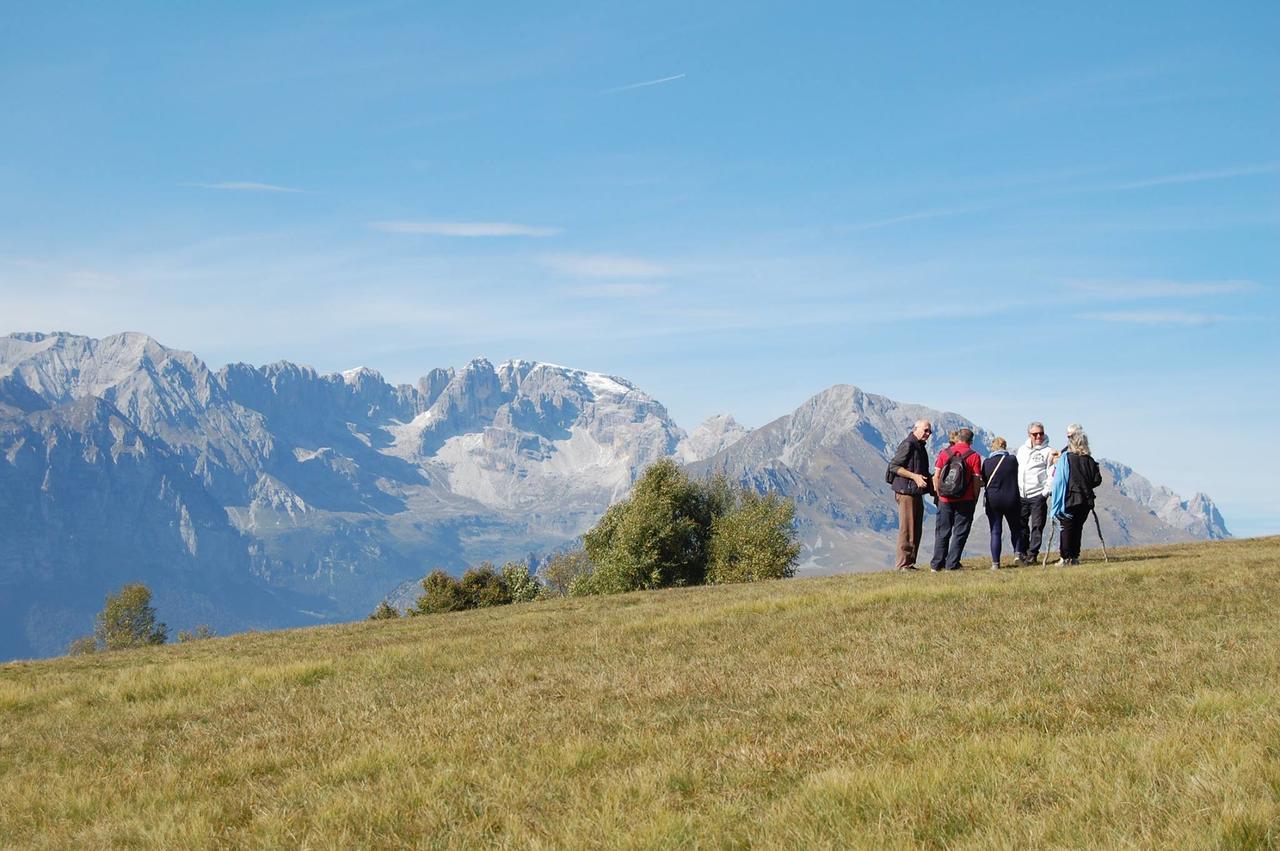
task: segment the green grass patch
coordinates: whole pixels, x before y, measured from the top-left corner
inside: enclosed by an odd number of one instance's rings
[[[1149,847],[1275,848],[1280,841],[1280,646],[1274,631],[1280,604],[1280,538],[1127,551],[1075,568],[847,576],[549,601],[446,615],[227,637],[189,644],[0,666],[0,847],[162,847],[876,848]]]

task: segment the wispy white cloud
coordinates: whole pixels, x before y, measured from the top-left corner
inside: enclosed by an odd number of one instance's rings
[[[562,232],[561,228],[529,225],[503,222],[397,221],[370,222],[370,227],[383,232],[419,235],[461,237],[510,237],[514,236],[535,237],[547,237],[554,236]]]
[[[916,222],[983,212],[1000,211],[1020,205],[1072,195],[1136,190],[1167,185],[1186,184],[1272,174],[1280,174],[1280,161],[1212,170],[1205,170],[1163,175],[1138,180],[1098,185],[1089,185],[1007,198],[997,201],[923,210],[885,218],[833,226],[837,232],[861,232]],[[1091,168],[1063,172],[1044,181],[1067,178],[1076,174],[1095,172],[1101,169]],[[1213,224],[1217,219],[1207,218],[1185,227],[1204,227]],[[1151,219],[1145,218],[1132,227],[1148,227]],[[1017,182],[1010,179],[1009,185]]]
[[[620,86],[603,90],[600,94],[608,94],[620,92],[672,82],[686,77],[686,73],[681,73],[674,75]]]
[[[212,183],[196,182],[182,184],[191,187],[227,191],[239,191],[281,193],[302,193],[306,190],[259,182],[245,181],[213,182]]]
[[[1075,293],[1097,299],[1116,300],[1131,300],[1173,298],[1185,298],[1228,295],[1246,292],[1254,289],[1256,285],[1248,281],[1229,280],[1225,281],[1193,282],[1153,279],[1119,280],[1092,279],[1088,280],[1071,280],[1066,282],[1067,288]]]
[[[974,205],[970,206],[920,211],[872,221],[842,225],[837,225],[835,229],[842,232],[857,232],[883,228],[905,223],[960,215],[982,211],[992,208],[988,205]]]
[[[1193,183],[1249,176],[1280,173],[1280,162],[1273,162],[1222,169],[1197,171],[1166,175],[1128,182],[1109,185],[1102,188],[1110,190],[1133,190],[1165,185]]]
[[[1120,311],[1098,312],[1079,314],[1077,318],[1084,320],[1126,324],[1200,326],[1213,324],[1224,321],[1228,321],[1232,318],[1222,314],[1202,312],[1147,310],[1133,310],[1131,311]]]
[[[619,299],[644,298],[660,294],[665,289],[661,285],[645,283],[609,283],[566,289],[562,291],[565,295],[582,298]]]
[[[612,255],[551,255],[539,259],[542,264],[556,272],[574,277],[601,279],[646,279],[662,277],[670,273],[664,266],[640,258]]]

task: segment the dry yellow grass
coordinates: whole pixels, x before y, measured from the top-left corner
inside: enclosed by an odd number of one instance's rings
[[[243,636],[138,651],[0,666],[0,845],[18,847],[777,847],[1276,847],[1280,839],[1280,545],[1280,538],[1123,552],[1108,566],[841,577],[564,600],[447,615]]]

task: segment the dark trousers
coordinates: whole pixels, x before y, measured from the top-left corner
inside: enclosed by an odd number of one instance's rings
[[[1022,509],[1021,505],[994,506],[988,502],[985,507],[986,514],[990,527],[990,543],[992,562],[997,564],[1000,560],[1002,549],[1002,522],[1008,525],[1010,533],[1010,540],[1012,548],[1015,553],[1024,553],[1022,518]]]
[[[920,545],[924,512],[923,496],[895,493],[898,510],[899,525],[897,559],[894,567],[901,568],[914,567]]]
[[[1021,514],[1022,540],[1024,548],[1019,551],[1033,558],[1039,553],[1042,545],[1042,539],[1047,517],[1047,496],[1021,499]]]
[[[1091,511],[1090,507],[1080,507],[1072,510],[1070,519],[1061,519],[1060,557],[1070,559],[1079,559],[1083,529]]]
[[[939,502],[935,531],[935,543],[930,566],[935,569],[958,569],[964,547],[970,532],[977,502],[973,500],[960,502]]]

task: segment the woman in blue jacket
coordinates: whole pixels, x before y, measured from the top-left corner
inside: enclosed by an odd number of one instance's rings
[[[1021,502],[1018,486],[1018,459],[1007,451],[1007,441],[1001,437],[995,437],[991,444],[992,452],[982,465],[985,499],[985,508],[990,527],[990,542],[993,571],[1000,567],[1003,534],[1002,523],[1007,524],[1010,531],[1012,549],[1015,554],[1025,551],[1022,538]],[[1025,564],[1019,556],[1017,564]]]
[[[1088,437],[1081,426],[1074,424],[1068,428],[1068,446],[1055,465],[1050,509],[1061,525],[1060,558],[1057,564],[1063,566],[1078,565],[1083,527],[1095,505],[1095,489],[1103,482],[1099,466],[1092,457]]]

